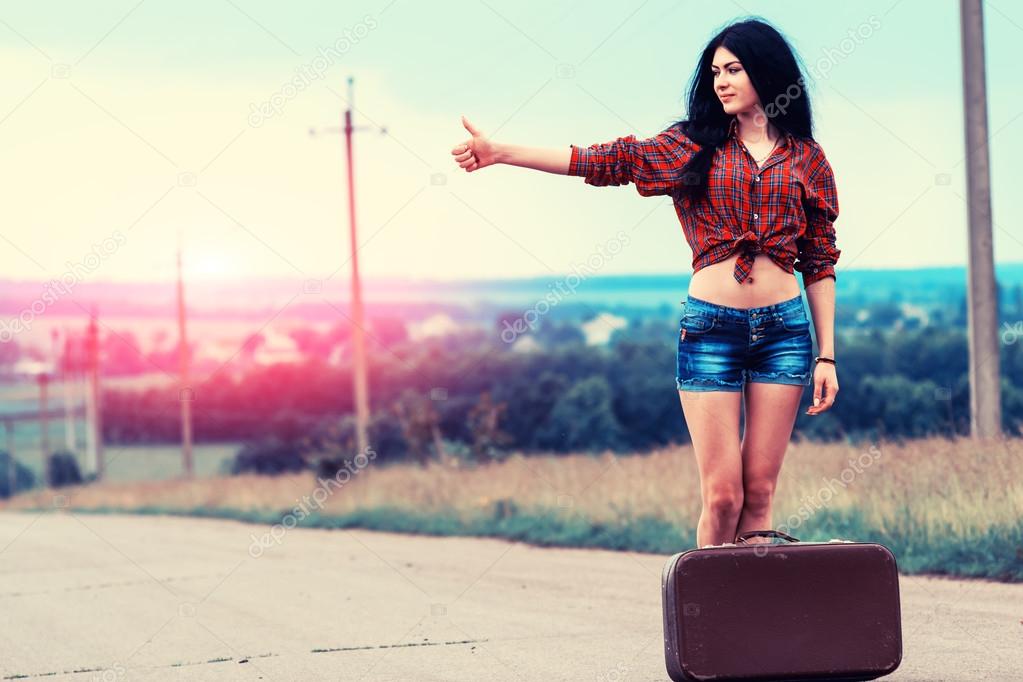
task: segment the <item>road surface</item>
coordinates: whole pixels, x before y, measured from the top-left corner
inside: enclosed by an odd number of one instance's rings
[[[664,680],[659,573],[667,556],[592,550],[542,548],[496,539],[426,537],[358,530],[283,529],[224,520],[124,515],[95,515],[62,511],[0,513],[0,679],[128,681],[201,680],[487,681],[556,680],[611,682]],[[883,679],[926,682],[945,680],[1023,680],[1023,586],[982,581],[902,576],[904,655],[900,670]]]

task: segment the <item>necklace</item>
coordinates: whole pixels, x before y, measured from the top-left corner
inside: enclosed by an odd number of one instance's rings
[[[777,146],[778,142],[777,138],[772,146],[772,147],[764,157],[758,159],[754,157],[754,161],[756,162],[758,166],[764,162],[773,152]]]
[[[754,161],[758,168],[774,151],[778,144],[778,142],[781,138],[780,134],[775,140],[771,148],[764,157],[758,159],[754,157]],[[743,147],[748,149],[748,144],[745,140],[740,137]],[[752,156],[752,152],[750,155]]]

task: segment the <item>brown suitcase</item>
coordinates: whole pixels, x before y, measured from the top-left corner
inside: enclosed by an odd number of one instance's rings
[[[777,530],[758,530],[739,534],[735,542],[678,552],[667,561],[662,574],[665,656],[668,675],[676,682],[695,680],[870,680],[891,673],[899,666],[902,656],[901,610],[896,560],[891,551],[881,544],[843,540],[805,543]],[[753,536],[781,538],[785,543],[746,543]]]

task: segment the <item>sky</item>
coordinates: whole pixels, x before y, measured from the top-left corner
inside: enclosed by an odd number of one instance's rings
[[[502,165],[467,174],[452,161],[450,149],[470,137],[460,123],[463,114],[496,141],[536,146],[589,145],[629,134],[650,138],[684,115],[684,92],[703,46],[725,23],[751,15],[767,19],[786,35],[811,70],[816,135],[835,171],[841,211],[836,226],[841,269],[964,265],[967,251],[961,71],[958,2],[910,0],[846,3],[794,2],[496,2],[485,0],[426,4],[402,0],[285,3],[247,0],[166,0],[24,3],[0,1],[0,41],[4,86],[0,91],[0,179],[4,192],[0,255],[5,279],[44,280],[68,275],[95,282],[173,279],[175,245],[182,240],[188,276],[232,280],[255,276],[344,281],[350,275],[344,138],[335,131],[347,101],[347,78],[354,77],[356,187],[360,270],[365,277],[449,279],[561,276],[584,263],[624,231],[629,243],[601,263],[602,274],[691,272],[691,255],[668,197],[641,197],[632,186],[592,188],[579,179]],[[1023,93],[1017,72],[1023,22],[1020,4],[984,2],[996,263],[1023,261],[1019,157],[1023,149]]]

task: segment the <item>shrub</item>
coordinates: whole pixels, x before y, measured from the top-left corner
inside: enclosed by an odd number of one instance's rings
[[[7,451],[0,451],[0,497],[7,498],[24,490],[32,488],[35,484],[35,476],[32,471],[14,459],[14,469],[13,492],[11,484],[10,467],[12,458]]]
[[[80,484],[84,481],[79,468],[76,456],[67,450],[61,450],[50,454],[47,468],[48,478],[47,484],[52,488]]]
[[[285,441],[275,437],[268,438],[245,444],[235,456],[231,469],[231,474],[254,473],[264,475],[279,475],[283,473],[290,473],[304,470],[308,468],[308,463],[298,443]]]

